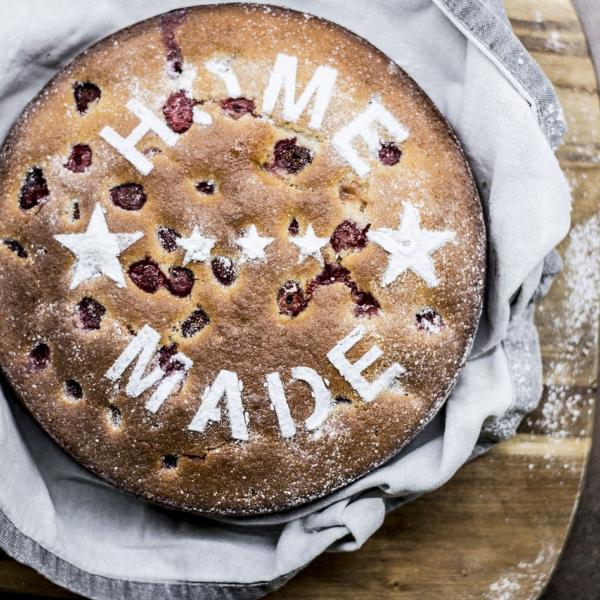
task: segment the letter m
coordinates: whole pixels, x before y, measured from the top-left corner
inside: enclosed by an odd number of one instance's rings
[[[160,341],[160,334],[149,326],[145,324],[105,374],[105,377],[114,382],[118,380],[132,363],[137,359],[129,378],[125,390],[128,396],[136,398],[153,386],[158,384],[152,395],[145,404],[146,409],[154,413],[159,409],[167,398],[182,381],[193,363],[187,356],[180,352],[175,354],[170,360],[182,364],[182,368],[173,370],[169,375],[158,363],[149,373],[145,375],[148,366],[155,356],[157,346]]]
[[[300,97],[296,101],[297,57],[279,53],[274,66],[263,99],[262,111],[267,114],[272,114],[283,87],[283,119],[296,123],[314,95],[314,99],[309,126],[314,129],[319,129],[321,125],[332,95],[338,71],[330,67],[321,65],[317,68]]]

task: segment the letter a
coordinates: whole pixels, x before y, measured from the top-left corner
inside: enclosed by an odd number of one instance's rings
[[[210,421],[217,422],[221,421],[221,410],[218,403],[224,395],[225,402],[230,422],[232,438],[245,441],[249,439],[241,397],[241,385],[235,372],[221,370],[212,385],[207,387],[202,395],[200,407],[188,427],[189,431],[203,432]]]

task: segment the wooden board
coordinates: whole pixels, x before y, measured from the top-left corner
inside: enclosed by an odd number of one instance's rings
[[[464,467],[445,487],[387,516],[384,526],[357,553],[323,555],[285,587],[271,596],[275,600],[327,600],[349,597],[359,600],[430,598],[508,600],[536,598],[545,585],[560,553],[576,503],[590,442],[592,408],[597,389],[600,285],[590,294],[589,286],[600,271],[600,253],[587,260],[587,294],[583,294],[576,275],[581,269],[582,256],[590,250],[591,234],[600,230],[600,109],[597,84],[586,42],[570,0],[506,0],[506,4],[515,31],[557,87],[568,121],[566,143],[557,153],[574,192],[572,236],[560,246],[567,267],[537,311],[544,360],[545,388],[542,406],[523,424],[519,436],[496,447],[487,455]],[[0,556],[0,591],[21,592],[56,598],[74,598],[26,567]]]

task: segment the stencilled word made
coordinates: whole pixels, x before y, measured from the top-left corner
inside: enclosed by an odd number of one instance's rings
[[[183,368],[168,374],[158,365],[148,374],[144,375],[151,361],[157,362],[156,349],[160,340],[160,334],[146,324],[138,333],[104,376],[113,381],[118,380],[132,363],[137,360],[125,389],[126,394],[135,398],[154,385],[158,386],[144,406],[150,412],[155,413],[180,384],[194,363],[182,353],[177,353],[170,359],[181,362]],[[187,429],[196,432],[204,432],[211,423],[219,423],[223,415],[222,405],[230,422],[231,438],[242,441],[249,440],[248,424],[250,419],[243,405],[243,383],[234,371],[221,370],[202,394],[199,407]],[[365,336],[366,330],[363,326],[356,328],[347,336],[333,347],[327,355],[328,359],[358,394],[364,402],[371,402],[385,389],[401,390],[397,378],[406,371],[399,363],[393,363],[371,383],[364,377],[363,372],[384,354],[376,344],[353,364],[344,355]],[[309,431],[317,430],[325,423],[334,405],[333,399],[327,383],[316,370],[305,366],[298,366],[291,369],[291,382],[303,383],[309,387],[314,401],[314,411],[304,422],[304,428]],[[289,438],[296,435],[297,430],[288,405],[281,377],[277,371],[265,376],[265,386],[283,438]]]
[[[263,95],[262,108],[263,115],[272,115],[282,95],[282,117],[287,122],[296,123],[306,110],[310,112],[309,127],[315,130],[320,129],[335,92],[338,73],[337,69],[324,65],[318,66],[301,94],[297,95],[297,57],[281,53],[277,56]],[[376,155],[379,145],[379,139],[376,127],[386,130],[394,141],[400,143],[408,138],[410,130],[388,111],[378,99],[373,98],[363,111],[333,135],[332,144],[342,160],[349,164],[361,178],[370,172],[370,166],[358,153],[354,143],[360,138],[365,142],[370,153]],[[155,166],[136,146],[146,134],[152,131],[168,146],[175,146],[180,136],[169,129],[162,120],[136,98],[131,98],[125,107],[139,119],[139,123],[128,136],[124,137],[107,125],[100,132],[101,137],[126,159],[143,175],[149,175]],[[208,71],[222,80],[230,95],[239,96],[242,90],[233,68],[234,58],[224,60],[207,60],[204,65]],[[194,107],[194,123],[203,126],[212,126],[212,119],[209,114]]]

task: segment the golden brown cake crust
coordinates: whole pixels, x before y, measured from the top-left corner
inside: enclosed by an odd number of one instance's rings
[[[123,489],[177,509],[224,515],[250,515],[287,509],[332,492],[388,460],[407,444],[440,407],[455,382],[471,344],[481,310],[485,264],[485,234],[479,198],[461,148],[446,122],[413,80],[368,42],[329,22],[289,10],[256,5],[224,5],[189,8],[139,23],[97,43],[62,70],[26,109],[7,138],[0,157],[0,305],[0,364],[20,398],[48,433],[83,465]],[[337,70],[336,84],[319,129],[310,125],[311,107],[296,119],[284,120],[281,97],[269,116],[262,103],[277,56],[282,54],[298,59],[296,99],[320,65]],[[188,371],[165,351],[150,362],[147,372],[162,368],[162,377],[182,373],[183,380],[154,413],[145,407],[160,382],[135,397],[125,390],[132,368],[112,380],[105,374],[145,325],[160,334],[160,346],[194,361]],[[77,265],[67,235],[85,233],[98,203],[111,233],[144,233],[117,256],[125,284],[122,288],[106,274],[81,281],[71,290]],[[191,97],[199,118],[171,146],[151,131],[136,144],[154,167],[146,176],[99,134],[107,126],[126,137],[140,121],[125,105],[134,97],[163,121],[183,130]],[[362,140],[352,142],[370,172],[361,176],[334,143],[336,135],[372,102],[382,105],[409,133],[403,142],[380,126],[378,152],[371,154]],[[365,335],[346,355],[353,364],[376,343],[383,353],[363,374],[369,383],[397,362],[405,371],[372,400],[359,393],[326,355],[360,325]],[[223,400],[198,432],[188,428],[216,377],[222,371],[235,373],[242,383],[241,398],[245,413],[234,440],[231,423],[235,420]],[[392,232],[419,216],[427,250],[390,275]],[[329,392],[332,406],[315,428],[306,423],[316,405],[309,384],[292,380],[292,369],[301,365],[317,371]],[[241,116],[228,112],[226,81],[205,66],[208,60],[230,67],[253,110]],[[279,373],[296,434],[284,437],[264,381],[269,373]],[[194,226],[214,243],[208,260],[185,260],[186,250],[176,243],[191,236]],[[270,238],[263,261],[246,254],[237,242],[253,224],[262,237]],[[323,247],[303,258],[295,241],[305,237],[310,224]],[[183,126],[169,120],[168,97],[181,91]],[[123,184],[141,185],[146,200],[140,208],[139,187],[120,199],[112,189]],[[295,139],[287,148],[292,154],[276,154],[277,141]],[[193,272],[193,288],[186,296],[187,274],[175,267]],[[130,266],[146,259],[156,264],[147,268]],[[195,329],[186,319],[198,309]],[[159,238],[159,228],[170,228],[174,233]],[[427,276],[427,255],[435,269]]]

